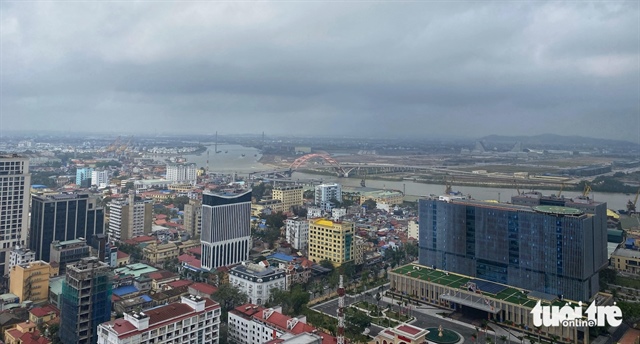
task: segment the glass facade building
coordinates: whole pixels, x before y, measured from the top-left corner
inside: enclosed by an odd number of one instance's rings
[[[576,200],[543,196],[537,193],[513,197],[511,205],[459,199],[424,199],[419,201],[420,230],[419,234],[420,264],[440,269],[574,300],[587,301],[599,291],[598,271],[607,265],[606,204],[584,199]]]

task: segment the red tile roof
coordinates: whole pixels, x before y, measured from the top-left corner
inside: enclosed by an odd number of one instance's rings
[[[152,272],[147,275],[150,279],[158,281],[159,280],[171,279],[179,276],[175,273],[169,271],[161,270],[160,271]]]
[[[422,331],[421,330],[415,327],[406,325],[400,325],[402,326],[398,326],[397,329],[406,333],[408,333],[412,335],[415,335]]]
[[[197,255],[201,255],[202,253],[202,246],[196,246],[198,247],[193,247],[188,250],[187,252]]]
[[[191,289],[192,288],[197,291],[203,294],[210,295],[211,295],[217,291],[217,288],[214,286],[209,284],[198,282],[192,284],[188,287]]]
[[[156,219],[160,220],[168,218],[167,217],[167,215],[163,214],[158,214],[157,216],[156,214]]]
[[[130,257],[130,255],[122,251],[117,251],[117,259],[124,259]]]
[[[43,336],[41,336],[38,330],[33,331],[35,332],[27,332],[20,336],[20,340],[21,344],[46,344],[51,343],[48,339]]]
[[[39,318],[46,316],[52,313],[54,313],[58,316],[60,315],[60,311],[55,307],[52,305],[45,305],[47,306],[31,308],[30,313]]]
[[[178,280],[168,283],[167,284],[167,285],[173,288],[178,288],[184,286],[188,286],[194,283],[192,281],[184,280]]]
[[[140,236],[130,239],[132,240],[139,243],[150,242],[152,241],[155,242],[158,240],[155,237],[147,236]]]

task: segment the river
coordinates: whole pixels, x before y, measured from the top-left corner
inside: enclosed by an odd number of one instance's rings
[[[237,145],[218,144],[218,150],[222,152],[215,154],[214,145],[209,145],[209,170],[214,173],[232,173],[247,174],[253,172],[270,169],[270,167],[257,162],[261,157],[260,151],[256,148]],[[441,195],[444,191],[444,185],[419,183],[411,181],[398,181],[376,180],[366,180],[367,187],[393,189],[403,191],[409,196],[424,196],[432,194]],[[475,199],[508,201],[510,197],[517,194],[516,189],[466,186],[454,186],[452,190],[461,192],[465,195],[469,194]],[[589,195],[596,201],[607,202],[608,208],[616,210],[625,209],[628,200],[632,197],[619,193],[611,193],[593,192]],[[294,172],[292,179],[320,179],[326,182],[336,182],[349,187],[360,187],[360,178],[340,178],[332,176]],[[206,167],[207,156],[205,152],[198,155],[184,155],[188,162],[195,163],[199,167]],[[564,191],[564,196],[577,196],[576,191]],[[549,194],[558,192],[556,190],[542,191]]]

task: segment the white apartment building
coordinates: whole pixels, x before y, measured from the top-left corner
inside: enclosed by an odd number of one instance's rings
[[[3,235],[0,238],[0,270],[5,276],[9,271],[9,267],[10,253],[11,249],[17,245],[24,245],[27,241],[30,195],[31,176],[29,173],[29,158],[14,155],[0,155],[0,229]]]
[[[296,218],[287,219],[286,222],[286,234],[285,232],[287,242],[291,244],[296,250],[306,251],[308,243],[309,229],[309,223],[307,219],[302,219],[295,217]]]
[[[35,261],[35,253],[27,248],[17,245],[11,250],[10,255],[9,269],[14,266],[29,263]]]
[[[242,264],[232,268],[229,273],[229,280],[230,284],[235,286],[248,295],[250,303],[261,305],[265,304],[269,300],[272,289],[286,290],[286,274],[284,270],[267,267],[257,264],[250,263],[246,264]]]
[[[347,212],[348,211],[344,208],[333,208],[331,211],[332,216],[331,217],[333,221],[340,221],[342,217],[346,216]]]
[[[330,335],[319,331],[314,327],[306,323],[306,317],[303,316],[294,318],[284,315],[280,307],[266,309],[258,305],[252,304],[246,304],[233,309],[228,314],[228,338],[233,342],[243,344],[259,344],[266,343],[279,338],[286,339],[295,336],[299,338],[301,336],[307,338],[304,334],[311,334],[322,340],[318,341],[303,342],[306,343],[335,343],[336,339]],[[290,343],[302,343],[299,341],[290,341]]]
[[[322,209],[318,207],[308,207],[307,210],[307,219],[312,219],[322,217]]]
[[[181,301],[163,306],[150,309],[137,313],[125,313],[123,318],[118,319],[98,325],[98,344],[129,344],[190,343],[218,343],[221,310],[219,304],[209,299],[198,296],[188,295],[190,296],[182,296]]]
[[[419,225],[418,221],[414,220],[410,220],[409,222],[408,220],[408,232],[407,234],[409,238],[419,239]]]
[[[109,179],[110,171],[106,170],[93,170],[91,173],[91,184],[94,185],[98,186],[99,188],[103,188],[109,185]]]
[[[197,169],[196,164],[193,163],[189,164],[166,164],[166,179],[173,183],[188,183],[195,184],[197,181]]]
[[[315,204],[323,210],[326,211],[330,211],[334,206],[332,200],[337,200],[338,202],[342,202],[342,189],[340,184],[335,183],[331,184],[322,184],[315,187]]]

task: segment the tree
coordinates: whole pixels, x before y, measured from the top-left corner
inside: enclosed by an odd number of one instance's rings
[[[347,331],[353,334],[359,334],[363,332],[365,328],[369,327],[371,324],[371,318],[366,314],[357,310],[356,312],[352,312],[345,317],[346,327]]]
[[[178,208],[179,211],[183,211],[184,209],[185,204],[188,204],[190,200],[190,198],[186,196],[178,196],[180,197],[176,197],[173,201],[173,205]]]
[[[368,210],[373,210],[377,208],[377,204],[375,200],[371,199],[366,199],[362,204],[364,207],[365,205]]]
[[[320,260],[319,265],[325,268],[329,269],[333,271],[335,269],[333,264],[329,260],[325,259],[321,261]]]
[[[314,199],[315,195],[315,191],[313,190],[307,190],[303,192],[303,198],[306,199]]]
[[[267,227],[271,228],[278,229],[278,230],[284,226],[284,222],[287,218],[288,217],[281,212],[277,212],[266,216],[266,223]]]
[[[248,298],[246,294],[236,287],[228,283],[221,283],[218,288],[218,290],[211,297],[220,304],[222,308],[222,320],[226,322],[227,316],[227,312],[232,309],[239,305],[246,303]]]

